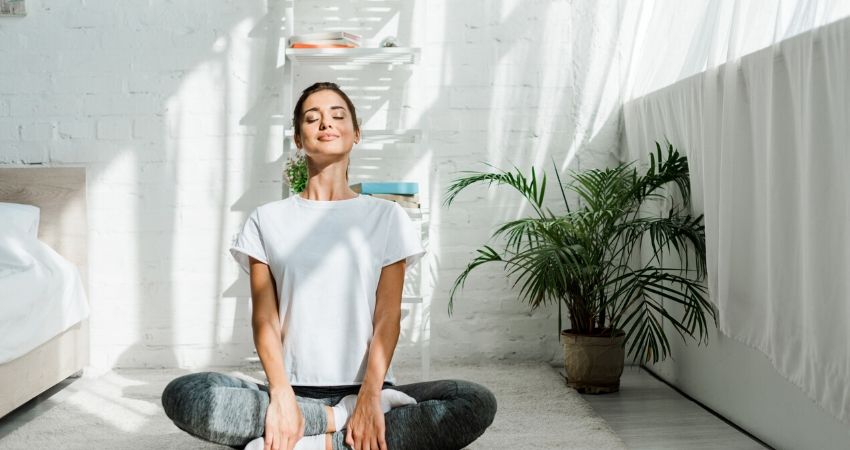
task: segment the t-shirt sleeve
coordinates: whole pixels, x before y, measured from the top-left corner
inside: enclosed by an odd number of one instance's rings
[[[245,272],[250,274],[249,256],[254,258],[264,263],[268,264],[268,258],[266,254],[259,222],[259,215],[256,208],[249,216],[245,222],[240,232],[235,235],[229,250],[234,259]]]
[[[426,253],[423,247],[421,239],[421,233],[419,225],[412,220],[404,209],[398,203],[392,203],[392,211],[390,215],[387,240],[382,261],[382,267],[406,259],[406,268],[408,269],[418,262]]]

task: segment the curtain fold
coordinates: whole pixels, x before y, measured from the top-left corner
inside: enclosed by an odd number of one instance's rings
[[[719,311],[720,332],[763,351],[780,373],[838,419],[850,423],[850,189],[850,29],[850,19],[843,19],[771,44],[763,49],[702,72],[624,104],[625,145],[630,159],[645,160],[655,141],[668,140],[688,156],[692,174],[693,206],[705,216],[708,246],[709,292]],[[800,21],[823,12],[812,8],[795,11],[804,17],[788,19]],[[740,39],[743,28],[729,40]],[[798,2],[806,6],[819,2]]]

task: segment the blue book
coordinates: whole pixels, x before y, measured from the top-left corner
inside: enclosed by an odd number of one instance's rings
[[[389,194],[414,195],[418,193],[418,182],[364,182],[351,185],[351,189],[358,193],[367,194]]]

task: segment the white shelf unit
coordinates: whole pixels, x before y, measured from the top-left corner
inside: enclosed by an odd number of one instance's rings
[[[419,62],[420,48],[400,47],[368,48],[361,47],[359,48],[300,48],[296,49],[287,48],[285,52],[286,59],[294,63],[310,64],[343,65],[389,64],[393,65],[404,64],[415,64]]]
[[[284,133],[284,161],[296,151],[292,138],[294,133],[290,126],[292,110],[298,95],[295,91],[294,81],[297,68],[304,65],[317,66],[364,66],[376,64],[392,66],[418,63],[421,49],[405,47],[368,48],[355,48],[297,49],[287,48],[284,53],[283,74],[285,81],[285,96],[283,118],[287,128]],[[402,298],[402,322],[408,319],[408,324],[412,324],[409,339],[418,342],[423,379],[428,379],[430,368],[430,312],[431,294],[430,285],[426,282],[431,272],[429,266],[430,257],[427,253],[412,271],[407,273]],[[401,144],[422,145],[422,131],[415,129],[361,129],[362,142],[372,144]],[[423,245],[427,248],[430,212],[425,201],[421,209],[405,208],[423,239]],[[288,11],[287,19],[288,23],[294,23],[294,7]],[[426,180],[414,180],[419,182],[421,193]],[[294,34],[292,27],[289,27],[286,43],[289,37]],[[426,200],[420,194],[420,201]],[[400,343],[406,337],[401,335]],[[354,184],[357,180],[349,180]]]

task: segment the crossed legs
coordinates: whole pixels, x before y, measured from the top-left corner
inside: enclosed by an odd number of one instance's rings
[[[392,388],[413,397],[418,403],[392,409],[385,414],[387,446],[394,450],[461,449],[479,437],[492,422],[496,411],[496,399],[488,389],[478,384],[462,380],[439,380],[393,386]],[[171,381],[162,392],[162,403],[166,414],[177,427],[198,438],[241,449],[251,441],[263,435],[265,415],[269,400],[267,386],[215,372],[200,372],[179,377]],[[305,419],[305,436],[324,435],[324,449],[339,450],[351,448],[344,443],[346,430],[338,430],[331,407],[339,402],[345,395],[317,398],[301,397],[296,394],[296,401]]]

